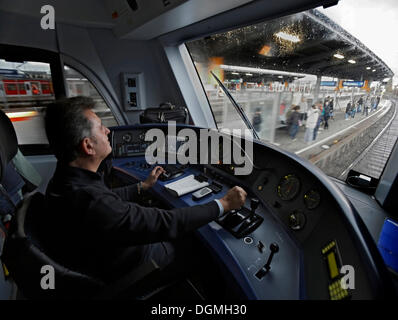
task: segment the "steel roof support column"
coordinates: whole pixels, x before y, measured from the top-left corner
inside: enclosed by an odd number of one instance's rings
[[[317,78],[314,90],[314,96],[313,103],[315,104],[318,100],[320,89],[321,80],[322,76],[321,75],[317,75]]]

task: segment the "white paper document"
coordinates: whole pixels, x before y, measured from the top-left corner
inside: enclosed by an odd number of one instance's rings
[[[174,195],[178,197],[197,190],[207,186],[209,185],[209,183],[204,181],[203,182],[199,182],[199,181],[195,179],[194,175],[190,175],[188,176],[183,178],[179,180],[165,185],[166,190],[167,190]]]

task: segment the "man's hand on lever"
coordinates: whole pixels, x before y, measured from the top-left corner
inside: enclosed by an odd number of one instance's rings
[[[156,183],[158,178],[165,170],[160,166],[156,166],[150,173],[146,180],[142,182],[142,187],[145,191],[146,190],[152,187]]]
[[[224,213],[232,210],[241,208],[245,202],[247,195],[247,194],[243,188],[236,186],[232,188],[231,188],[223,198],[219,199],[224,209]]]

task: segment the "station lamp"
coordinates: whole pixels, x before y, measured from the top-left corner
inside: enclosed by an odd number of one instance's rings
[[[340,59],[344,59],[344,56],[338,53],[337,53],[333,55],[334,57]]]
[[[295,43],[299,42],[302,40],[297,36],[293,35],[282,31],[279,32],[274,35],[284,40],[289,41]]]

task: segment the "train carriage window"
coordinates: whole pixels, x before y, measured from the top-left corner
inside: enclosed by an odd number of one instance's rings
[[[76,70],[66,65],[64,69],[67,86],[68,97],[81,96],[87,96],[93,98],[96,104],[94,108],[94,112],[100,117],[104,125],[108,127],[113,126],[117,126],[118,124],[110,109],[107,105],[104,100],[101,96],[98,91],[89,81],[89,80]]]
[[[42,91],[44,92],[52,90],[49,88],[51,88],[50,84],[46,84],[45,83],[41,84]]]
[[[398,51],[394,42],[387,40],[371,47],[385,32],[382,20],[374,19],[376,10],[383,20],[381,6],[358,6],[357,1],[346,0],[329,9],[319,8],[239,28],[222,33],[210,35],[185,43],[193,61],[218,127],[231,129],[247,127],[212,73],[217,76],[243,110],[262,141],[274,144],[307,159],[331,176],[344,180],[351,169],[378,179],[397,139],[396,130],[392,129],[396,120],[394,96],[398,95],[398,86],[394,84],[393,59],[384,60],[386,51],[396,55]],[[360,30],[352,33],[344,29],[345,25],[340,23],[345,21],[346,12],[358,11],[367,19],[366,32]],[[358,20],[358,28],[365,28]]]
[[[7,91],[10,92],[15,93],[16,95],[17,91],[17,86],[14,84],[7,83],[6,86]]]
[[[24,83],[18,83],[18,92],[22,94],[24,94],[24,91],[26,91]]]

